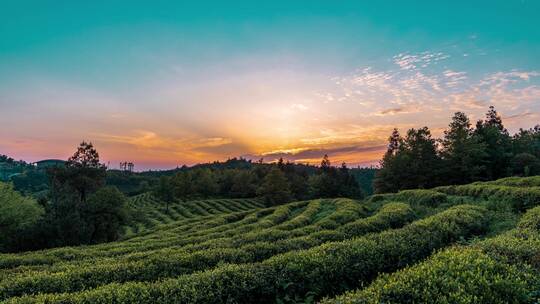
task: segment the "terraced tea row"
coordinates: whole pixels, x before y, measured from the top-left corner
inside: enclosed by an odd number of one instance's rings
[[[250,303],[301,302],[324,299],[325,303],[407,303],[426,302],[429,297],[441,303],[475,303],[534,302],[539,268],[538,257],[540,250],[540,207],[531,209],[539,204],[536,186],[524,186],[536,182],[532,179],[527,181],[516,180],[437,188],[430,190],[408,190],[392,194],[375,195],[362,202],[346,199],[325,199],[297,202],[270,208],[260,208],[254,203],[231,204],[230,200],[215,200],[211,203],[192,202],[193,217],[160,222],[151,228],[120,242],[75,248],[62,248],[31,253],[0,256],[0,300],[11,303]],[[160,204],[139,199],[141,207],[149,210]],[[498,222],[506,216],[513,218],[503,225]],[[239,206],[254,207],[247,211]]]
[[[87,264],[59,265],[40,272],[35,271],[22,273],[11,277],[9,281],[0,282],[0,297],[14,296],[23,294],[26,289],[35,292],[63,292],[80,290],[113,282],[140,281],[150,281],[184,274],[213,267],[222,262],[233,263],[243,263],[260,261],[277,254],[294,250],[311,248],[325,242],[348,238],[393,227],[401,226],[414,218],[412,210],[406,204],[386,204],[379,212],[370,217],[358,219],[341,226],[335,230],[324,230],[319,223],[327,223],[332,220],[327,218],[312,226],[319,229],[297,229],[296,237],[290,238],[286,235],[281,234],[277,237],[271,233],[258,236],[252,231],[246,238],[236,237],[227,242],[221,247],[219,242],[210,248],[187,254],[184,250],[173,250],[163,251],[156,255],[147,257],[143,260],[121,259],[103,261]],[[258,242],[251,243],[254,236]]]
[[[349,288],[358,286],[359,282],[366,282],[374,278],[378,272],[397,269],[430,254],[433,249],[441,248],[457,239],[480,232],[486,219],[484,210],[479,207],[465,205],[456,207],[427,219],[418,221],[404,228],[379,233],[351,240],[331,242],[306,250],[295,251],[275,256],[260,263],[253,263],[222,266],[211,270],[153,283],[132,282],[121,284],[112,284],[92,290],[69,294],[41,295],[10,300],[14,303],[30,303],[34,302],[61,303],[94,303],[106,300],[121,303],[155,303],[157,299],[161,303],[209,303],[230,301],[239,303],[262,302],[273,302],[278,297],[286,295],[293,298],[296,296],[305,297],[308,292],[317,291],[317,296],[332,294]]]
[[[222,214],[251,210],[264,207],[263,201],[256,199],[226,199],[206,200],[183,202],[176,202],[172,203],[166,208],[167,204],[157,199],[149,193],[144,193],[131,198],[129,204],[138,214],[138,219],[133,224],[126,228],[125,236],[129,237],[157,226],[175,222],[179,220],[211,215]]]
[[[538,293],[540,289],[540,263],[537,258],[540,251],[540,206],[528,211],[518,224],[517,228],[500,236],[488,239],[466,247],[460,246],[442,251],[421,264],[412,266],[396,273],[383,275],[365,289],[353,292],[331,299],[324,300],[322,304],[374,303],[473,303],[537,303],[540,297]]]

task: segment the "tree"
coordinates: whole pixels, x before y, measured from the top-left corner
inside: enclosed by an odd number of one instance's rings
[[[79,146],[74,154],[70,157],[66,163],[66,167],[90,168],[100,168],[104,167],[99,161],[99,154],[90,141],[89,143],[83,141]]]
[[[237,170],[237,171],[233,178],[233,183],[231,187],[230,192],[231,197],[238,197],[242,198],[253,197],[256,193],[256,183],[255,185],[256,178],[254,174],[249,170]]]
[[[329,171],[331,167],[331,163],[327,154],[325,154],[322,159],[320,167],[323,172],[325,172]]]
[[[22,245],[23,235],[32,229],[41,219],[44,213],[43,208],[34,200],[28,197],[24,197],[13,189],[11,185],[0,182],[0,252],[4,252],[18,250]]]
[[[214,178],[213,172],[209,169],[198,169],[193,172],[192,185],[193,191],[199,195],[205,198],[211,197],[215,195],[218,190],[218,186],[216,181]]]
[[[83,141],[77,149],[77,151],[69,158],[64,167],[56,167],[49,170],[50,179],[52,180],[52,189],[53,195],[57,188],[61,188],[65,191],[64,185],[66,185],[78,193],[80,202],[85,203],[88,195],[104,185],[106,176],[106,167],[99,162],[99,155],[91,143],[87,143]]]
[[[478,137],[474,136],[469,119],[464,112],[456,112],[453,117],[448,130],[444,131],[444,137],[441,141],[441,153],[444,163],[444,170],[441,177],[445,184],[462,184],[469,183],[480,178],[485,175],[486,168],[485,164],[487,156],[485,144],[480,142]]]
[[[174,176],[172,180],[172,186],[174,190],[174,196],[179,198],[185,200],[193,194],[193,190],[191,172],[181,171]]]
[[[512,145],[513,154],[516,155],[522,153],[527,153],[535,156],[535,157],[540,159],[540,125],[538,125],[533,128],[529,129],[520,129],[518,133],[513,136]]]
[[[263,197],[269,205],[275,205],[289,202],[292,197],[289,185],[285,176],[283,172],[276,167],[273,167],[264,179],[263,183],[259,189],[258,188],[257,194]]]
[[[491,105],[484,121],[478,121],[474,133],[478,140],[486,146],[487,159],[486,166],[486,171],[483,179],[491,180],[503,177],[510,174],[510,162],[512,151],[511,139],[507,131],[503,125],[502,120],[492,105]]]
[[[402,189],[425,188],[429,188],[439,184],[439,174],[442,167],[441,160],[437,153],[436,140],[431,137],[431,133],[427,126],[419,129],[410,129],[408,132],[398,153],[403,153],[405,157],[403,159],[408,169],[405,173]]]
[[[158,199],[166,203],[166,211],[168,214],[169,210],[169,204],[173,202],[175,197],[175,189],[173,185],[171,177],[165,176],[161,176],[159,180],[159,182],[153,191],[153,195]]]
[[[385,154],[381,163],[381,170],[377,173],[374,183],[375,193],[394,192],[404,189],[423,188],[433,187],[440,184],[440,174],[442,167],[442,163],[440,158],[437,153],[436,141],[431,137],[431,133],[427,127],[417,129],[410,129],[404,139],[400,138],[395,130],[389,140],[389,148]],[[398,150],[396,151],[390,147],[395,147],[394,143],[398,143]]]
[[[389,141],[388,146],[388,148],[386,153],[390,155],[395,155],[397,152],[400,146],[402,139],[399,132],[397,128],[394,128],[391,135],[388,140]]]
[[[512,168],[512,172],[514,175],[527,176],[535,175],[540,174],[540,160],[535,156],[531,154],[527,153],[519,153],[512,158],[511,164]]]
[[[83,217],[86,224],[85,232],[86,236],[86,243],[97,243],[114,241],[118,239],[122,230],[122,226],[128,223],[129,217],[129,212],[127,206],[127,198],[115,187],[103,187],[91,195],[83,208]]]
[[[347,167],[345,162],[343,162],[339,170],[338,175],[339,184],[338,195],[344,197],[360,199],[364,197],[364,194],[360,186],[355,177],[351,174],[349,169]]]
[[[373,188],[375,193],[397,192],[401,188],[402,178],[401,176],[404,172],[402,166],[403,162],[398,160],[403,156],[398,154],[399,150],[403,141],[398,129],[394,128],[391,135],[388,139],[388,147],[380,163],[380,170],[376,172],[373,182]]]

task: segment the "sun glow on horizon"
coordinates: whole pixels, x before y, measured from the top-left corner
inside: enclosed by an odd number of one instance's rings
[[[536,3],[508,1],[468,10],[440,8],[435,2],[430,9],[395,3],[391,10],[379,3],[351,3],[345,6],[308,3],[275,3],[264,8],[246,3],[241,5],[247,11],[215,4],[220,14],[209,16],[207,8],[183,3],[167,4],[169,17],[162,15],[162,8],[131,3],[129,11],[117,3],[105,8],[93,3],[83,10],[75,3],[66,4],[62,11],[44,5],[30,12],[16,4],[0,13],[0,42],[0,153],[30,161],[48,158],[68,158],[81,140],[93,141],[104,161],[115,165],[122,161],[133,161],[138,169],[160,169],[239,157],[272,161],[282,157],[291,161],[317,163],[327,153],[334,164],[365,165],[376,164],[384,153],[387,137],[395,126],[403,133],[409,128],[429,126],[435,136],[441,136],[454,111],[464,111],[474,121],[482,118],[490,105],[495,105],[509,131],[532,127],[540,121],[540,36]],[[461,27],[439,26],[453,23],[460,17]],[[118,10],[121,14],[102,14]]]

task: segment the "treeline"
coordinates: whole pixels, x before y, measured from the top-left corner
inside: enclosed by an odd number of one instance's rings
[[[381,168],[377,173],[374,180],[374,188],[376,193],[396,192],[404,189],[427,188],[443,185],[465,184],[476,181],[492,180],[509,176],[527,176],[540,174],[540,124],[530,129],[520,129],[518,133],[511,135],[504,126],[501,118],[492,105],[483,120],[478,120],[474,128],[464,112],[456,112],[442,138],[438,139],[433,138],[428,127],[417,129],[410,129],[403,137],[396,128],[389,139],[388,149],[381,162]]]
[[[153,191],[154,195],[165,202],[171,202],[175,200],[183,200],[218,197],[223,198],[241,198],[264,197],[269,205],[281,204],[294,200],[302,200],[314,198],[337,197],[362,198],[364,194],[357,181],[345,164],[338,168],[331,166],[329,158],[325,154],[319,167],[295,164],[281,159],[275,164],[268,164],[258,163],[245,168],[233,169],[224,168],[216,169],[204,166],[181,170],[171,176],[161,176],[158,184]]]
[[[191,168],[185,167],[171,171],[138,173],[107,170],[99,160],[99,155],[91,143],[83,142],[65,164],[38,170],[31,166],[13,182],[15,189],[9,184],[0,184],[0,226],[3,232],[0,238],[0,251],[17,251],[106,242],[118,239],[124,226],[133,218],[139,216],[127,206],[127,197],[118,188],[128,193],[149,192],[164,202],[163,208],[167,209],[170,202],[206,198],[242,198],[263,197],[269,206],[297,200],[330,197],[362,198],[364,194],[351,171],[343,163],[340,168],[331,166],[329,158],[325,155],[320,166],[303,165],[286,162],[281,159],[275,164],[255,163],[240,159],[233,159],[224,163],[201,164]],[[47,183],[46,191],[39,185],[40,192],[32,192],[35,185]],[[18,192],[17,186],[27,190],[25,197]]]
[[[272,163],[264,163],[260,161],[255,162],[242,158],[232,158],[225,161],[200,164],[189,167],[185,166],[170,170],[163,170],[136,172],[132,172],[114,169],[106,169],[105,185],[115,187],[127,196],[131,196],[147,192],[153,189],[159,182],[161,176],[174,176],[181,172],[191,172],[192,175],[199,175],[202,170],[211,171],[213,176],[224,175],[218,180],[232,180],[235,175],[245,171],[258,172],[267,172],[271,167],[277,165]],[[18,169],[17,174],[6,177],[5,181],[11,182],[16,190],[26,195],[37,197],[35,198],[46,197],[50,187],[49,178],[46,168],[41,168],[22,162],[18,162],[26,165]],[[355,178],[359,184],[362,192],[368,195],[373,194],[372,182],[377,168],[350,168],[349,171]],[[296,163],[287,164],[287,171],[293,171],[305,177],[318,174],[319,170],[318,166]],[[225,198],[237,198],[236,194],[219,190],[216,195]],[[2,160],[0,155],[0,171],[2,171]],[[295,181],[289,181],[294,187]],[[225,184],[230,184],[233,182],[229,181]],[[255,167],[264,167],[258,169]]]
[[[0,252],[40,249],[44,248],[85,244],[91,244],[116,240],[120,235],[122,228],[130,219],[130,212],[126,204],[127,199],[117,188],[105,186],[106,168],[99,161],[99,155],[90,143],[83,142],[72,157],[63,166],[48,168],[47,173],[50,188],[46,196],[40,197],[37,201],[30,197],[25,197],[13,189],[11,185],[0,183],[0,226],[2,230],[0,238]]]

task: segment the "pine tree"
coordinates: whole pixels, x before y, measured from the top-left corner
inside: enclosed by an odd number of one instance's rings
[[[486,164],[486,171],[483,179],[491,180],[507,176],[511,173],[510,164],[512,148],[511,143],[511,139],[502,122],[502,120],[493,106],[490,106],[488,113],[487,111],[485,121],[478,121],[474,133],[478,140],[486,145],[486,150],[488,162]]]
[[[487,157],[485,144],[479,142],[476,136],[474,137],[469,118],[462,112],[456,112],[453,117],[448,129],[444,133],[444,137],[441,141],[442,150],[441,155],[445,163],[443,175],[441,178],[445,184],[459,184],[468,183],[478,179],[485,174],[485,158]]]

